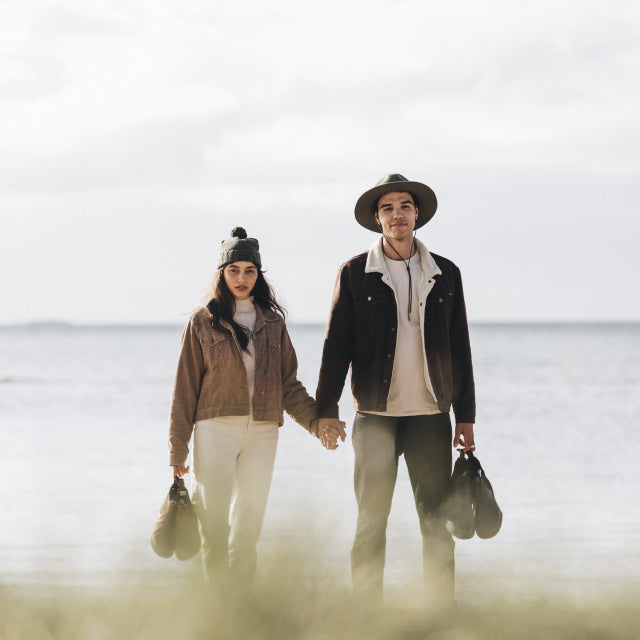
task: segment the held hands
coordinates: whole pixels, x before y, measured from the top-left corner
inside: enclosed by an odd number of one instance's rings
[[[337,418],[320,418],[318,422],[318,437],[324,447],[330,450],[334,450],[338,448],[338,437],[344,442],[346,438],[345,423]]]
[[[455,435],[453,443],[454,448],[461,446],[465,452],[472,450],[475,450],[474,435],[474,423],[456,423]]]

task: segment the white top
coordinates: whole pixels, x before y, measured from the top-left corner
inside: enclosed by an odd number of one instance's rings
[[[429,377],[425,352],[423,330],[425,320],[424,311],[426,295],[433,285],[433,275],[438,272],[437,266],[424,246],[418,242],[418,249],[409,262],[412,282],[412,306],[410,318],[408,314],[409,290],[409,278],[406,266],[406,261],[389,259],[382,251],[381,239],[376,245],[375,255],[371,256],[371,270],[380,271],[383,275],[383,281],[393,290],[396,300],[398,319],[394,364],[388,397],[386,411],[373,413],[392,416],[429,415],[440,413]]]
[[[243,351],[242,355],[247,374],[249,395],[249,401],[250,407],[252,407],[255,387],[255,347],[253,339],[253,333],[256,322],[256,313],[252,297],[245,300],[235,300],[235,306],[234,321],[247,329],[249,340],[247,347],[247,351]]]

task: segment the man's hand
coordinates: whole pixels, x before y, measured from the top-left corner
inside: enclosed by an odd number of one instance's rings
[[[345,423],[337,418],[320,418],[318,424],[318,437],[325,448],[335,450],[338,446],[338,437],[344,442],[346,438]]]
[[[456,423],[455,435],[453,443],[453,447],[455,448],[459,446],[463,447],[465,452],[472,450],[475,450],[474,435],[474,423]]]

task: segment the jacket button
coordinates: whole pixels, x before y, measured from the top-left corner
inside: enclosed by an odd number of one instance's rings
[[[388,382],[388,380],[386,379],[384,379],[384,383],[387,384]]]
[[[366,299],[369,301],[373,300],[372,299],[372,297],[370,296]]]
[[[392,327],[391,330],[391,332],[395,332],[395,327]]]
[[[261,390],[260,395],[264,395],[264,391],[262,391]]]
[[[387,354],[387,358],[391,358],[391,354]]]
[[[439,302],[442,303],[443,302],[443,298],[439,298]]]

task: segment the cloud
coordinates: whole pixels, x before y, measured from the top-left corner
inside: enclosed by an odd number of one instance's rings
[[[543,4],[525,9],[497,2],[480,7],[468,2],[445,7],[401,1],[391,13],[384,4],[318,2],[313,9],[282,1],[269,10],[256,3],[243,4],[243,11],[216,3],[211,7],[197,4],[184,11],[172,3],[159,2],[153,10],[147,2],[126,4],[102,3],[89,10],[74,2],[46,12],[45,17],[28,23],[24,82],[44,91],[40,99],[7,106],[10,126],[5,126],[6,139],[16,154],[38,153],[44,145],[56,152],[73,139],[112,134],[150,122],[170,124],[190,119],[206,142],[212,129],[236,148],[223,150],[244,160],[243,150],[263,154],[271,139],[278,138],[286,149],[290,137],[327,155],[336,138],[367,155],[375,145],[366,142],[386,133],[437,145],[436,151],[446,150],[446,141],[482,144],[501,135],[517,145],[575,129],[577,134],[613,109],[611,105],[638,96],[627,80],[639,52],[623,14],[608,12],[605,20],[592,3],[583,4],[580,14],[562,5]],[[428,140],[420,140],[419,124],[428,131]],[[574,110],[582,115],[562,122]],[[625,121],[633,116],[622,106]]]
[[[637,119],[639,47],[634,28],[640,9],[632,2],[539,2],[534,4],[402,1],[396,3],[328,0],[311,4],[284,0],[242,3],[96,0],[25,1],[0,4],[0,136],[3,141],[0,175],[5,270],[26,253],[38,255],[25,267],[24,278],[35,284],[45,261],[54,286],[56,275],[73,284],[67,265],[85,261],[120,242],[124,263],[121,288],[111,286],[106,258],[91,267],[91,281],[101,282],[115,309],[140,309],[130,303],[141,289],[150,297],[142,307],[172,305],[206,271],[216,243],[238,222],[245,219],[274,257],[284,243],[297,263],[310,259],[305,243],[309,230],[321,253],[301,275],[278,256],[270,266],[295,313],[325,313],[291,295],[307,283],[327,296],[337,264],[372,241],[352,222],[353,199],[387,172],[397,171],[434,185],[442,206],[427,235],[430,241],[482,277],[474,283],[480,292],[508,260],[510,282],[538,288],[534,272],[519,258],[546,240],[541,228],[559,230],[547,243],[549,256],[571,272],[591,270],[591,263],[574,243],[576,233],[589,248],[607,238],[606,259],[613,260],[618,246],[630,273],[635,269],[626,254],[633,227],[620,239],[600,226],[605,209],[612,223],[629,225],[638,199],[637,182],[640,133]],[[534,312],[532,305],[504,300],[500,311],[481,310],[478,314]],[[85,234],[93,223],[104,231],[96,237]],[[64,251],[58,257],[48,245],[53,238]],[[64,310],[70,299],[51,297]],[[575,232],[576,220],[589,222]],[[163,297],[163,282],[172,292]]]

